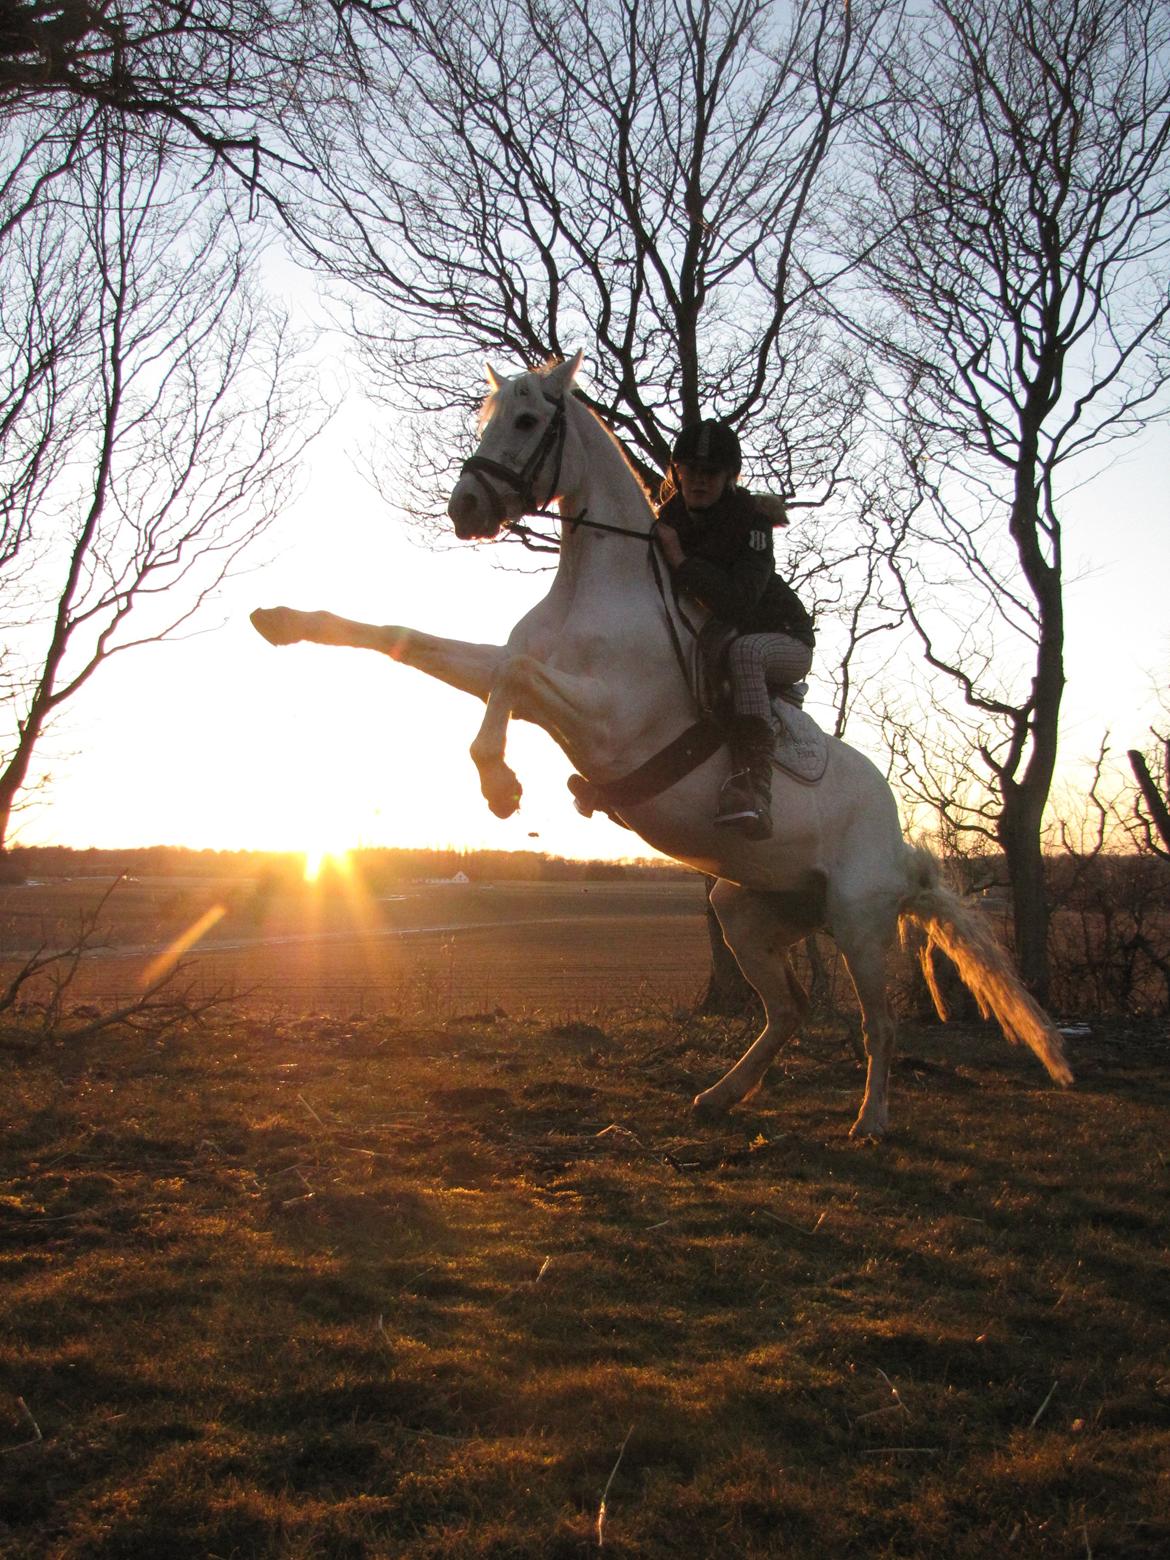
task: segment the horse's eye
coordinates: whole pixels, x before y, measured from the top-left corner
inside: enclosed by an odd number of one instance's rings
[[[521,413],[515,420],[515,428],[520,431],[527,431],[537,426],[538,422],[537,417],[530,413]]]

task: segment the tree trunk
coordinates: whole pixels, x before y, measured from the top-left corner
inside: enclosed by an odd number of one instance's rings
[[[1049,983],[1048,939],[1050,916],[1041,831],[1057,758],[1060,710],[1065,682],[1063,659],[1063,608],[1060,535],[1056,516],[1049,508],[1042,513],[1037,428],[1055,393],[1051,388],[1058,380],[1058,361],[1053,348],[1032,391],[1040,410],[1031,405],[1022,419],[1010,530],[1034,600],[1037,625],[1036,668],[1029,701],[1014,712],[1012,752],[1000,771],[1001,807],[996,830],[1006,857],[1012,893],[1015,953],[1021,977],[1038,1002],[1046,1003]],[[1041,537],[1049,537],[1053,556],[1046,558]]]
[[[1048,940],[1050,914],[1039,820],[1036,810],[1016,787],[1006,793],[998,827],[999,838],[1005,853],[1011,889],[1015,955],[1021,978],[1032,995],[1043,1005],[1047,1002],[1049,981]]]
[[[1170,800],[1170,740],[1165,745],[1165,772],[1167,784],[1167,798],[1161,795],[1150,773],[1143,754],[1137,750],[1129,750],[1128,758],[1138,786],[1150,812],[1152,822],[1166,850],[1170,852]]]
[[[18,796],[26,782],[35,746],[40,737],[43,719],[30,718],[21,723],[18,745],[7,766],[0,774],[0,857],[6,848],[13,810]]]

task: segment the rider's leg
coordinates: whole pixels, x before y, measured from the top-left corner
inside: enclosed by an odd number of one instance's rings
[[[799,682],[807,676],[812,662],[812,649],[801,641],[782,633],[759,633],[739,636],[729,645],[728,668],[731,681],[734,710],[738,715],[750,715],[770,719],[770,692]]]
[[[729,733],[733,772],[721,791],[715,823],[733,828],[753,839],[767,839],[771,833],[770,815],[772,732],[769,689],[800,681],[810,669],[812,652],[804,643],[784,634],[755,634],[738,637],[729,647],[728,664],[732,687],[734,714]]]
[[[751,839],[767,839],[771,834],[770,798],[773,734],[770,720],[761,716],[733,714],[727,733],[732,760],[732,773],[722,787],[714,820],[716,825],[731,827]]]

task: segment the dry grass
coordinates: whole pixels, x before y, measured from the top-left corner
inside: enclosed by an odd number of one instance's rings
[[[604,1554],[616,1556],[1158,1556],[1170,1549],[1170,1362],[1165,1241],[1165,1127],[1170,1085],[1163,1035],[1115,1032],[1075,1043],[1076,1090],[1053,1091],[1032,1061],[976,1029],[907,1035],[890,1140],[875,1149],[847,1141],[861,1080],[840,1041],[816,1036],[792,1051],[761,1097],[723,1129],[694,1129],[685,1102],[733,1056],[738,1040],[717,1026],[632,1015],[593,1023],[213,1020],[160,1046],[136,1037],[45,1049],[9,1065],[0,1154],[0,1244],[4,1341],[0,1394],[1,1554],[59,1560],[87,1557],[576,1557],[598,1552],[598,1509],[605,1494]]]

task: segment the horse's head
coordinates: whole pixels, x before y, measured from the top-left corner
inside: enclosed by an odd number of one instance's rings
[[[487,374],[491,391],[483,409],[481,441],[475,453],[465,462],[447,506],[459,538],[494,538],[504,524],[546,507],[561,493],[562,464],[567,426],[566,399],[583,357],[580,351],[572,359],[542,373],[531,372],[503,380],[488,365]]]

